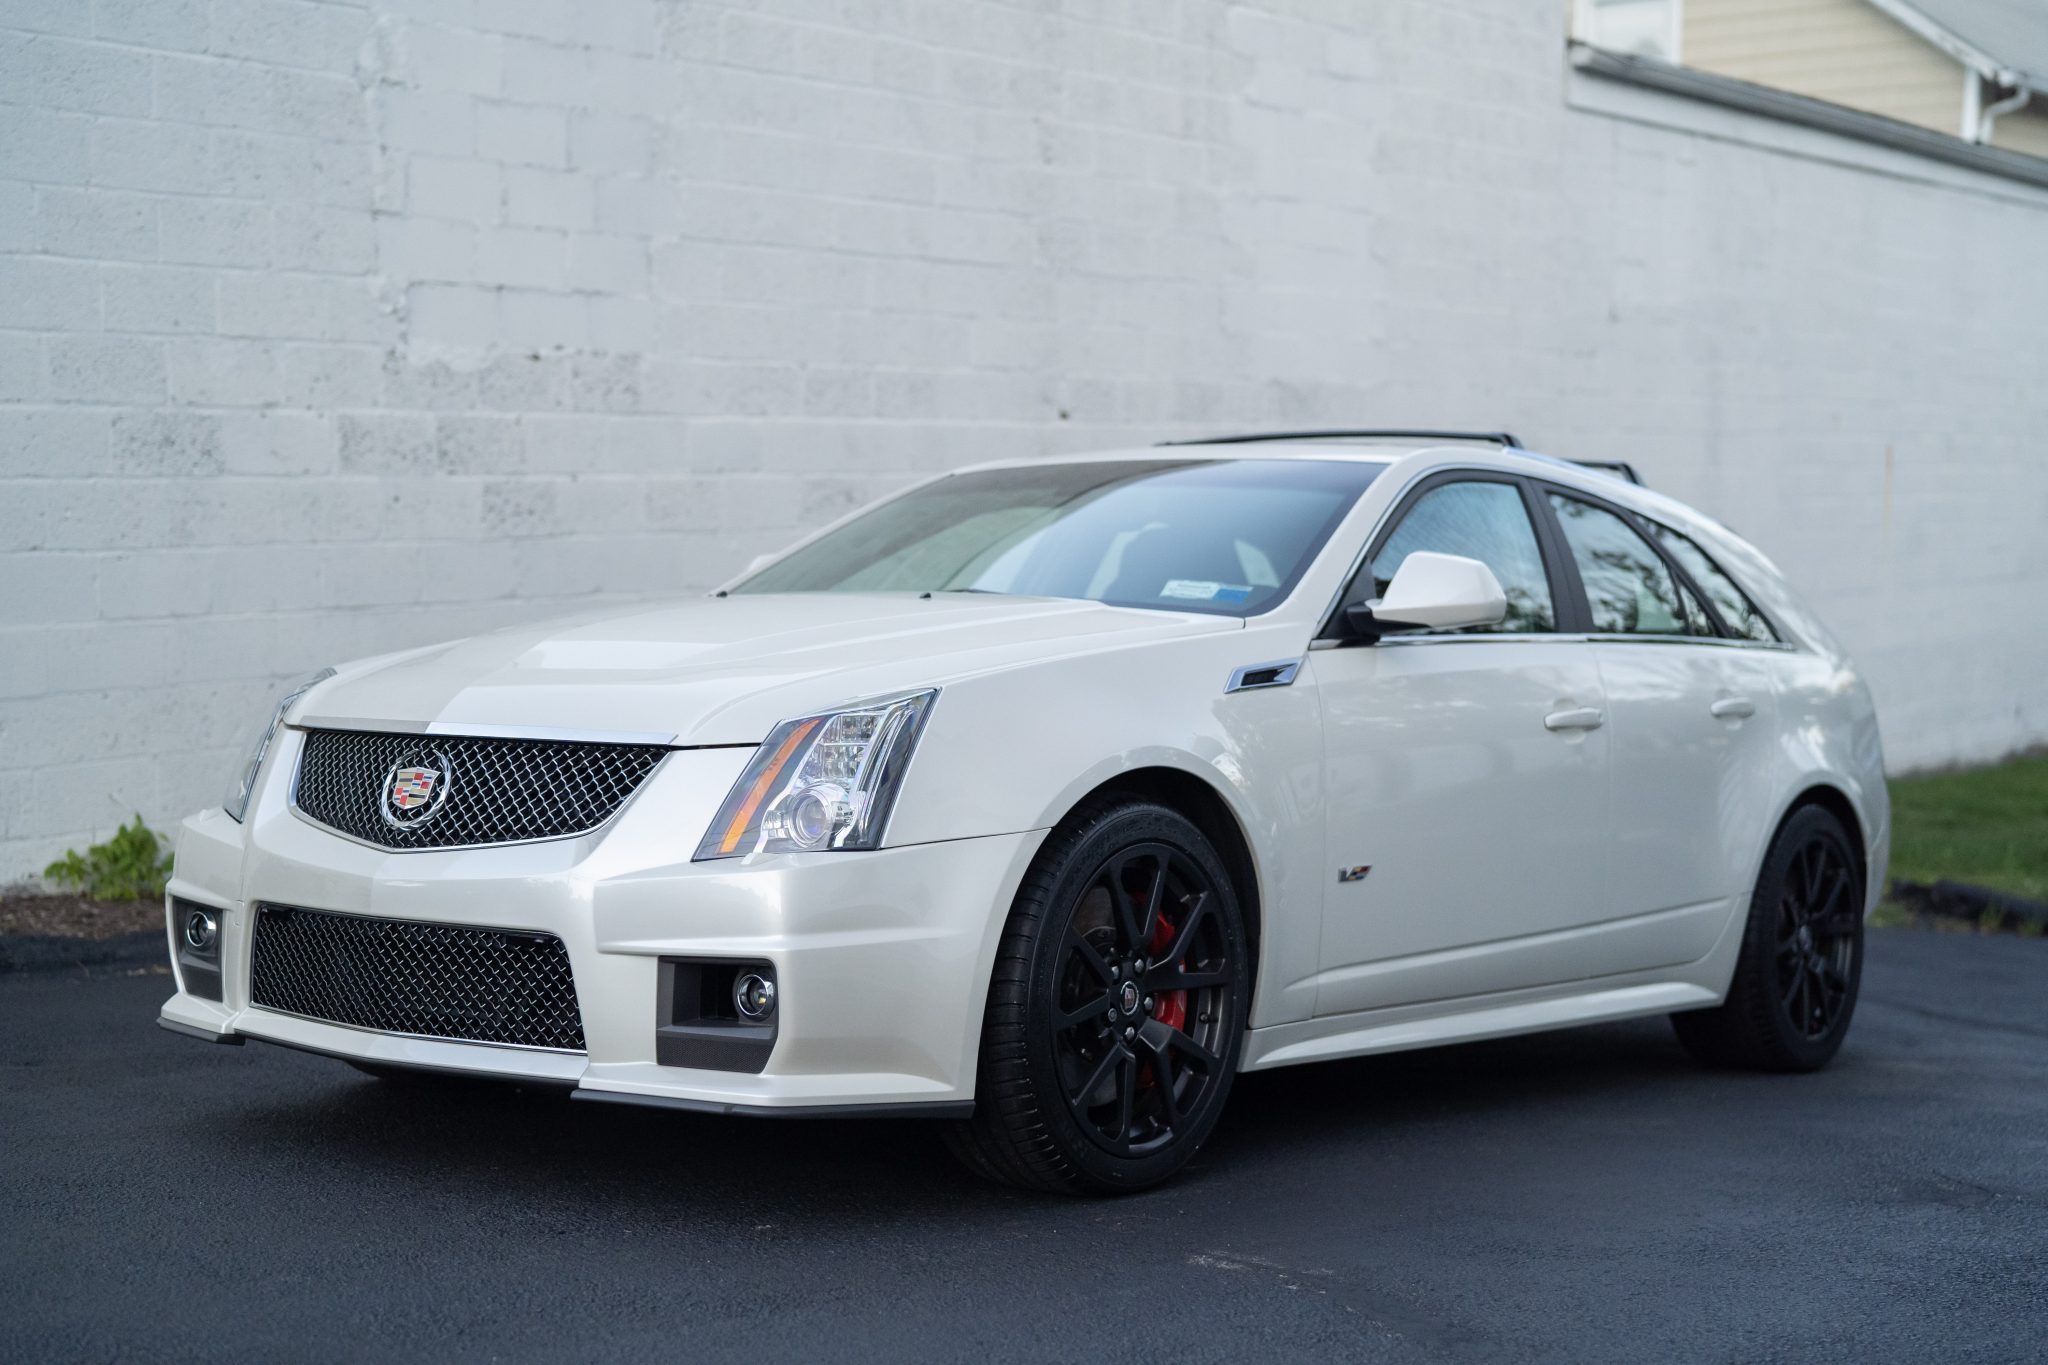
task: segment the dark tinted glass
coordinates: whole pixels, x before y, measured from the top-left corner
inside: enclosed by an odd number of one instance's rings
[[[1248,616],[1283,599],[1383,464],[1353,461],[1233,460],[1065,462],[956,474],[877,506],[746,580],[733,592],[960,591],[1087,599],[1117,605]]]
[[[1697,602],[1686,603],[1669,568],[1657,552],[1620,517],[1598,506],[1553,492],[1548,496],[1561,524],[1584,587],[1595,633],[1678,635],[1713,634]]]
[[[1537,540],[1518,486],[1489,480],[1446,483],[1425,492],[1403,513],[1400,521],[1374,557],[1375,596],[1383,596],[1403,561],[1413,552],[1426,551],[1462,556],[1486,563],[1501,583],[1508,603],[1506,618],[1497,626],[1470,627],[1473,632],[1545,632],[1555,630],[1554,606]]]
[[[1778,638],[1767,621],[1737,584],[1692,540],[1664,526],[1656,525],[1654,530],[1665,548],[1682,566],[1713,602],[1728,626],[1740,637],[1759,642],[1775,642]]]

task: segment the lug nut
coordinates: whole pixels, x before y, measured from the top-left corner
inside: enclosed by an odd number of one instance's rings
[[[1154,1010],[1155,1002],[1153,997],[1148,996],[1144,998],[1143,1006],[1146,1012],[1150,1013]]]
[[[1125,1027],[1123,1035],[1126,1041],[1133,1039],[1135,1035],[1135,1029],[1130,1027]]]

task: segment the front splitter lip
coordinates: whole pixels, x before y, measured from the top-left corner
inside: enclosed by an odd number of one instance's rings
[[[711,1115],[765,1118],[858,1118],[881,1117],[946,1119],[954,1120],[970,1118],[976,1106],[973,1100],[767,1105],[632,1093],[578,1086],[570,1097],[580,1101],[596,1101]]]
[[[179,1035],[217,1044],[242,1045],[249,1039],[340,1061],[378,1065],[424,1074],[502,1082],[559,1091],[573,1099],[725,1117],[842,1119],[883,1117],[961,1120],[973,1116],[974,1100],[769,1104],[629,1092],[589,1087],[572,1078],[485,1070],[472,1065],[449,1065],[415,1060],[377,1059],[301,1041],[244,1031],[219,1033],[161,1014],[157,1021],[160,1027]]]

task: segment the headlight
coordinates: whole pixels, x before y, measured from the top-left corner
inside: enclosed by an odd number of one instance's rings
[[[697,861],[741,856],[756,852],[869,849],[878,846],[918,738],[938,690],[895,695],[781,723],[763,743],[736,782],[694,856]]]
[[[278,702],[261,734],[238,769],[223,799],[225,812],[238,822],[244,819],[264,758],[288,710],[306,693],[318,684],[336,675],[333,668],[325,668],[299,682]]]

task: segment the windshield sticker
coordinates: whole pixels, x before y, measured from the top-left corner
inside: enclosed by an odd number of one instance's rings
[[[1228,602],[1239,602],[1247,599],[1252,589],[1250,585],[1228,584],[1210,581],[1175,579],[1166,582],[1159,595],[1163,598]]]

